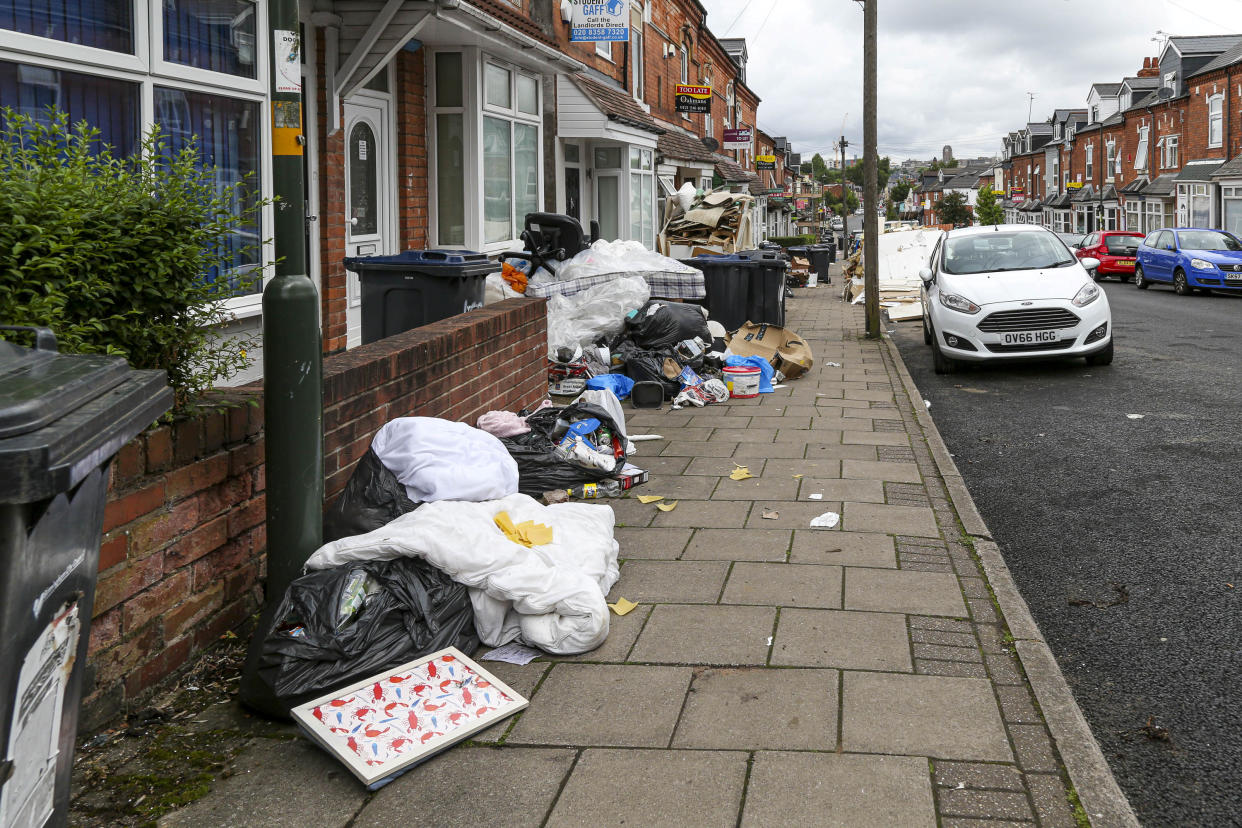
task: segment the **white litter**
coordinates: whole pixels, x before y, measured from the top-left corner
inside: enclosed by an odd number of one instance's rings
[[[634,435],[632,434],[627,437],[632,442],[639,442],[652,441],[664,439],[662,435],[654,434],[646,434]]]
[[[924,403],[926,408],[930,408],[931,406],[931,402],[924,399]]]
[[[478,658],[481,660],[485,660],[509,663],[521,666],[525,666],[541,655],[540,651],[522,646],[513,641],[500,647],[493,649]]]
[[[1126,414],[1126,418],[1134,420],[1142,419],[1146,416],[1142,414]]]
[[[840,363],[834,362],[826,362],[825,365],[829,367],[842,367]]]
[[[812,528],[833,528],[840,522],[840,514],[833,512],[827,512],[809,521]]]
[[[767,639],[767,646],[771,646],[773,642],[773,638],[774,637],[770,636]]]
[[[813,493],[808,495],[808,499],[813,500],[822,500],[824,494],[820,493]]]

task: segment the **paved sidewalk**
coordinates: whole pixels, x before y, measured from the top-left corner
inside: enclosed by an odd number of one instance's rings
[[[305,742],[256,737],[239,758],[237,772],[198,802],[164,820],[172,825],[455,825],[886,826],[1075,826],[1065,772],[978,562],[953,506],[889,347],[862,339],[863,309],[842,304],[837,285],[802,291],[790,303],[789,325],[812,343],[814,371],[768,396],[700,409],[630,413],[631,432],[663,434],[664,441],[642,443],[634,461],[652,473],[642,492],[680,501],[670,513],[631,499],[614,500],[623,567],[614,592],[642,605],[624,618],[613,617],[609,640],[597,651],[572,659],[544,658],[525,667],[486,663],[532,702],[528,709],[369,795],[344,769]],[[842,516],[835,530],[810,529],[810,519],[829,510]],[[730,480],[735,464],[748,466],[754,479]]]

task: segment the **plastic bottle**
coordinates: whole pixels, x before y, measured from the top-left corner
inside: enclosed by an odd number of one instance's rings
[[[582,499],[596,499],[602,497],[618,497],[624,492],[621,481],[613,479],[606,479],[595,483],[585,483],[566,490],[571,497]]]
[[[611,454],[592,450],[582,439],[573,442],[570,446],[559,445],[553,450],[557,455],[568,462],[581,467],[598,469],[605,472],[613,472],[616,467],[616,460]]]

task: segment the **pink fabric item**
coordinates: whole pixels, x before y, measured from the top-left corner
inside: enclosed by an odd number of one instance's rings
[[[490,411],[480,416],[477,421],[476,427],[497,437],[509,437],[527,433],[531,430],[526,424],[525,418],[514,413],[506,411]],[[535,408],[533,413],[553,406],[552,400],[545,399]]]

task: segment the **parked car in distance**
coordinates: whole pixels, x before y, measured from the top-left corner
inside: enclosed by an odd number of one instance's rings
[[[1154,283],[1171,283],[1176,293],[1184,296],[1193,294],[1196,289],[1205,293],[1215,290],[1230,291],[1242,291],[1242,242],[1230,232],[1212,229],[1188,228],[1170,228],[1153,231],[1146,236],[1138,247],[1134,278],[1136,286],[1144,290]]]
[[[1081,245],[1084,238],[1084,234],[1076,233],[1068,233],[1056,232],[1055,235],[1072,251],[1077,250]]]
[[[830,229],[834,231],[842,231],[844,227],[844,220],[840,217],[836,217],[831,220],[830,225]]]
[[[1069,357],[1085,357],[1090,365],[1108,365],[1113,360],[1113,336],[1110,306],[1104,292],[1088,274],[1099,263],[1089,258],[1078,260],[1049,230],[1033,225],[997,225],[949,230],[937,244],[925,269],[921,269],[924,340],[932,349],[934,371],[940,374],[955,372],[962,362]]]
[[[1120,281],[1127,282],[1133,277],[1138,246],[1143,239],[1143,234],[1135,232],[1105,231],[1090,234],[1083,240],[1080,247],[1074,251],[1078,259],[1089,258],[1097,259],[1100,263],[1093,275],[1097,281],[1108,275],[1117,276]]]

